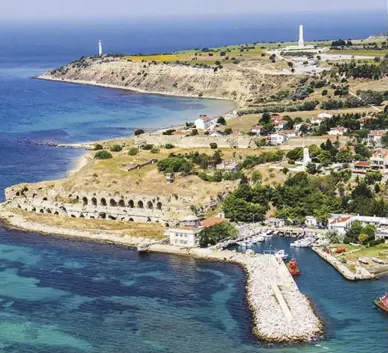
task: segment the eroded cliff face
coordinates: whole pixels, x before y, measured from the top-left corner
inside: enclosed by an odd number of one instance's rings
[[[194,67],[178,64],[168,64],[152,62],[134,62],[121,58],[106,57],[83,58],[58,69],[51,70],[39,78],[69,81],[94,84],[107,85],[147,92],[183,96],[231,99],[237,102],[241,105],[257,98],[269,95],[290,84],[296,79],[290,75],[270,74],[253,65],[244,68],[237,66],[219,69]]]

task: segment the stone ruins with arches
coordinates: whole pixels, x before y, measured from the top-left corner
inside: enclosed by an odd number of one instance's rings
[[[211,198],[209,202],[202,207],[193,207],[194,201],[194,197],[176,195],[160,196],[121,194],[117,192],[78,192],[66,193],[62,190],[54,188],[44,187],[39,184],[24,184],[10,187],[5,190],[5,194],[7,202],[7,207],[31,212],[76,218],[95,219],[102,219],[135,222],[158,222],[168,227],[178,224],[181,219],[186,216],[195,213],[199,215],[216,208],[221,200]]]

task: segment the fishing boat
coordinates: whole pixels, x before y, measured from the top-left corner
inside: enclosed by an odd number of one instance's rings
[[[287,267],[292,276],[298,276],[300,275],[300,271],[296,261],[295,258],[292,258],[287,265]]]
[[[274,255],[279,258],[283,259],[281,260],[286,260],[288,258],[288,254],[286,254],[284,250],[278,250],[280,251],[276,251]]]
[[[386,313],[388,313],[388,294],[386,293],[383,297],[377,298],[375,298],[374,303],[377,307]]]

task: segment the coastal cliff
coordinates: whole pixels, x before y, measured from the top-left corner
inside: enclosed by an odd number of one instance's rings
[[[79,83],[126,89],[146,93],[152,93],[179,96],[212,98],[233,100],[241,105],[255,100],[266,95],[274,93],[295,79],[291,75],[274,74],[261,70],[259,65],[225,67],[221,68],[197,67],[175,63],[165,63],[153,61],[133,61],[118,57],[89,57],[80,59],[60,68],[49,71],[37,78],[43,79]]]

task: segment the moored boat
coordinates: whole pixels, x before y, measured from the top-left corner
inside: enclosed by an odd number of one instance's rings
[[[287,265],[287,267],[292,276],[298,276],[300,275],[300,271],[296,261],[295,258],[292,258]]]
[[[377,307],[386,313],[388,313],[388,294],[386,293],[383,297],[377,298],[375,298],[374,303]]]

